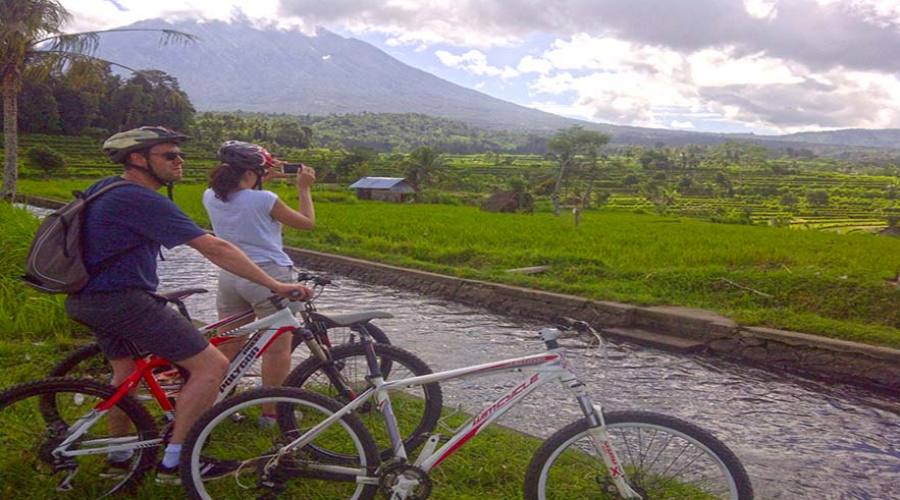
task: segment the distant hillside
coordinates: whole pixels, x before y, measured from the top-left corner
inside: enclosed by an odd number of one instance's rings
[[[854,146],[874,148],[888,148],[895,149],[900,148],[900,129],[883,129],[879,130],[865,129],[843,129],[833,131],[800,133],[778,136],[779,141],[799,142],[845,146]]]
[[[714,144],[730,140],[750,141],[774,147],[816,145],[838,148],[842,146],[900,148],[900,130],[852,130],[772,136],[703,133],[591,123],[567,118],[514,104],[449,82],[403,63],[370,44],[351,38],[345,38],[323,29],[315,36],[307,36],[296,31],[262,30],[245,23],[147,20],[128,26],[134,28],[171,28],[194,34],[201,40],[196,45],[159,47],[158,35],[147,33],[111,34],[104,37],[97,55],[132,67],[160,69],[176,77],[199,111],[238,111],[316,115],[359,113],[414,113],[450,119],[483,129],[525,131],[547,136],[555,130],[577,124],[610,134],[613,144],[655,145]]]

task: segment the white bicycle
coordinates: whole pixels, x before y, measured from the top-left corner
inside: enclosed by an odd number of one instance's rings
[[[315,384],[306,384],[305,389],[271,388],[249,391],[218,404],[201,417],[191,431],[183,449],[181,478],[191,498],[240,498],[253,494],[265,498],[283,494],[286,498],[372,498],[379,490],[392,499],[426,499],[433,488],[429,472],[543,384],[558,382],[573,394],[584,416],[557,431],[540,446],[528,466],[524,487],[525,499],[570,499],[593,498],[695,499],[718,498],[745,500],[754,498],[749,477],[738,459],[723,443],[702,428],[672,417],[641,411],[605,412],[592,402],[583,384],[579,381],[557,340],[561,329],[551,328],[539,332],[548,352],[402,379],[382,376],[373,342],[364,337],[365,350],[358,361],[368,366],[367,387],[345,405],[316,392]],[[504,395],[480,411],[445,441],[433,433],[413,461],[404,447],[391,399],[406,396],[405,389],[452,379],[483,376],[504,372],[521,372],[527,376]],[[374,401],[382,414],[393,445],[393,455],[383,461],[369,432],[355,415],[355,410]],[[207,483],[200,480],[201,457],[240,461],[240,468],[231,476]],[[256,414],[264,403],[277,405],[277,426],[262,429],[234,423],[230,416],[235,413]],[[583,333],[594,333],[586,323],[569,321],[565,327]]]

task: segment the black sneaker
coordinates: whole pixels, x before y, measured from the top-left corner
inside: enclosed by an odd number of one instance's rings
[[[230,474],[237,470],[240,464],[236,461],[220,460],[205,458],[201,458],[200,470],[203,481],[207,481],[221,478]],[[169,467],[165,467],[161,462],[157,467],[156,482],[161,484],[180,485],[179,466]]]

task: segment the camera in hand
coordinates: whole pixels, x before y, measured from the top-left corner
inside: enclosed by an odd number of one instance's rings
[[[301,163],[287,163],[283,164],[283,172],[287,174],[295,173],[299,170],[302,165]]]

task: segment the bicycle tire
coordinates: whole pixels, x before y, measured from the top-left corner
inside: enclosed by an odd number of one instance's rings
[[[369,383],[365,378],[368,374],[365,352],[366,345],[360,344],[345,344],[332,349],[330,362],[324,362],[317,358],[309,358],[295,368],[288,376],[283,385],[323,391],[326,395],[344,403],[348,402],[348,396],[334,386],[337,378],[350,379],[349,383],[356,389],[367,387]],[[418,386],[421,392],[413,396],[425,404],[410,399],[392,397],[392,405],[401,427],[404,445],[409,453],[419,447],[437,426],[442,410],[442,390],[437,382]],[[374,343],[374,349],[380,363],[385,380],[404,378],[434,373],[426,363],[412,353],[396,346]],[[382,460],[394,455],[381,414],[373,401],[357,410],[356,414],[364,421],[379,446]]]
[[[745,469],[733,452],[709,432],[695,425],[673,417],[642,411],[624,411],[605,414],[605,421],[618,457],[624,468],[629,485],[645,498],[728,498],[738,500],[751,500],[753,496],[752,485]],[[553,498],[619,498],[618,493],[606,474],[602,460],[596,456],[588,434],[588,423],[584,418],[566,426],[547,439],[535,453],[527,469],[523,497],[528,500],[545,500]],[[721,471],[727,492],[724,497],[714,496],[710,492],[697,491],[696,478],[688,478],[687,484],[665,477],[675,463],[685,457],[694,459],[675,472],[679,472],[688,467],[699,469],[707,463],[699,460],[705,455],[709,464],[706,468]],[[646,455],[640,453],[638,461],[631,450],[632,443],[643,447],[644,439],[648,439]],[[659,461],[674,457],[674,461],[663,472],[663,478],[651,468],[664,465]],[[659,433],[667,433],[669,438],[665,443],[654,448]],[[666,455],[667,449],[673,440],[683,448]],[[697,455],[686,455],[687,445],[697,447]],[[557,461],[561,462],[551,478],[551,469]],[[561,459],[566,450],[572,451]],[[555,491],[565,487],[567,491]]]
[[[260,433],[248,440],[246,434],[239,435],[240,445],[255,446],[260,449],[270,445],[263,454],[241,462],[254,462],[254,468],[238,469],[234,474],[234,481],[240,485],[239,477],[243,470],[259,475],[265,459],[273,457],[276,448],[300,433],[294,419],[284,419],[287,413],[295,414],[291,407],[295,405],[300,406],[304,421],[313,413],[320,413],[323,418],[340,410],[343,406],[334,400],[315,393],[291,387],[272,387],[250,390],[221,402],[203,414],[191,429],[182,449],[180,472],[181,481],[189,498],[200,499],[219,498],[207,492],[209,488],[229,489],[228,478],[205,482],[199,476],[199,462],[213,451],[224,453],[236,453],[235,446],[226,446],[214,439],[210,440],[218,425],[226,426],[222,433],[223,439],[255,429]],[[357,484],[357,476],[310,470],[310,464],[316,464],[316,460],[306,453],[304,448],[285,456],[273,472],[263,480],[258,478],[254,483],[257,487],[281,483],[321,480],[340,483],[356,489],[352,499],[364,500],[374,498],[378,490],[377,484]],[[355,466],[373,476],[380,463],[377,447],[362,422],[350,412],[331,425],[338,428],[335,432],[330,428],[321,437],[336,446],[337,437],[342,437],[355,447],[358,455]],[[278,428],[243,427],[235,431],[237,425],[229,417],[235,413],[252,414],[254,405],[260,407],[264,404],[276,405],[278,416]],[[281,491],[292,497],[313,498],[313,494],[327,498],[335,498],[335,494],[317,484],[309,487],[312,492],[300,493],[293,491],[285,483],[268,489],[261,497],[272,497]],[[247,496],[246,487],[240,496]],[[323,462],[326,466],[334,463]]]
[[[0,466],[0,475],[8,476],[0,480],[0,498],[23,497],[23,488],[29,488],[28,473],[45,475],[37,484],[31,482],[30,486],[49,489],[42,491],[30,491],[25,497],[40,496],[47,498],[58,498],[64,493],[54,490],[46,475],[63,474],[50,463],[49,451],[62,440],[61,436],[74,421],[91,411],[94,405],[85,400],[107,400],[115,394],[117,388],[87,379],[65,378],[50,378],[44,380],[17,385],[0,393],[0,424],[5,429],[0,444],[4,450]],[[118,478],[93,477],[83,485],[76,475],[106,466],[106,453],[91,454],[69,459],[69,466],[77,468],[73,490],[64,494],[72,498],[103,497],[125,491],[130,491],[140,483],[147,471],[155,467],[159,446],[133,449],[130,466]],[[129,396],[125,396],[115,405],[128,419],[139,441],[159,440],[159,433],[153,418],[145,408]],[[38,444],[25,445],[25,449],[15,450],[15,440],[23,440],[22,433],[27,424],[39,424],[43,430]],[[85,438],[106,439],[114,436],[94,437],[91,431],[103,432],[106,425],[94,424],[74,445],[86,443]],[[115,482],[108,490],[99,495],[97,489],[106,489],[98,484],[107,478]],[[61,410],[62,402],[70,399],[75,408],[70,412]],[[50,412],[43,408],[51,397],[55,401]],[[38,398],[32,411],[26,403],[29,398]]]

